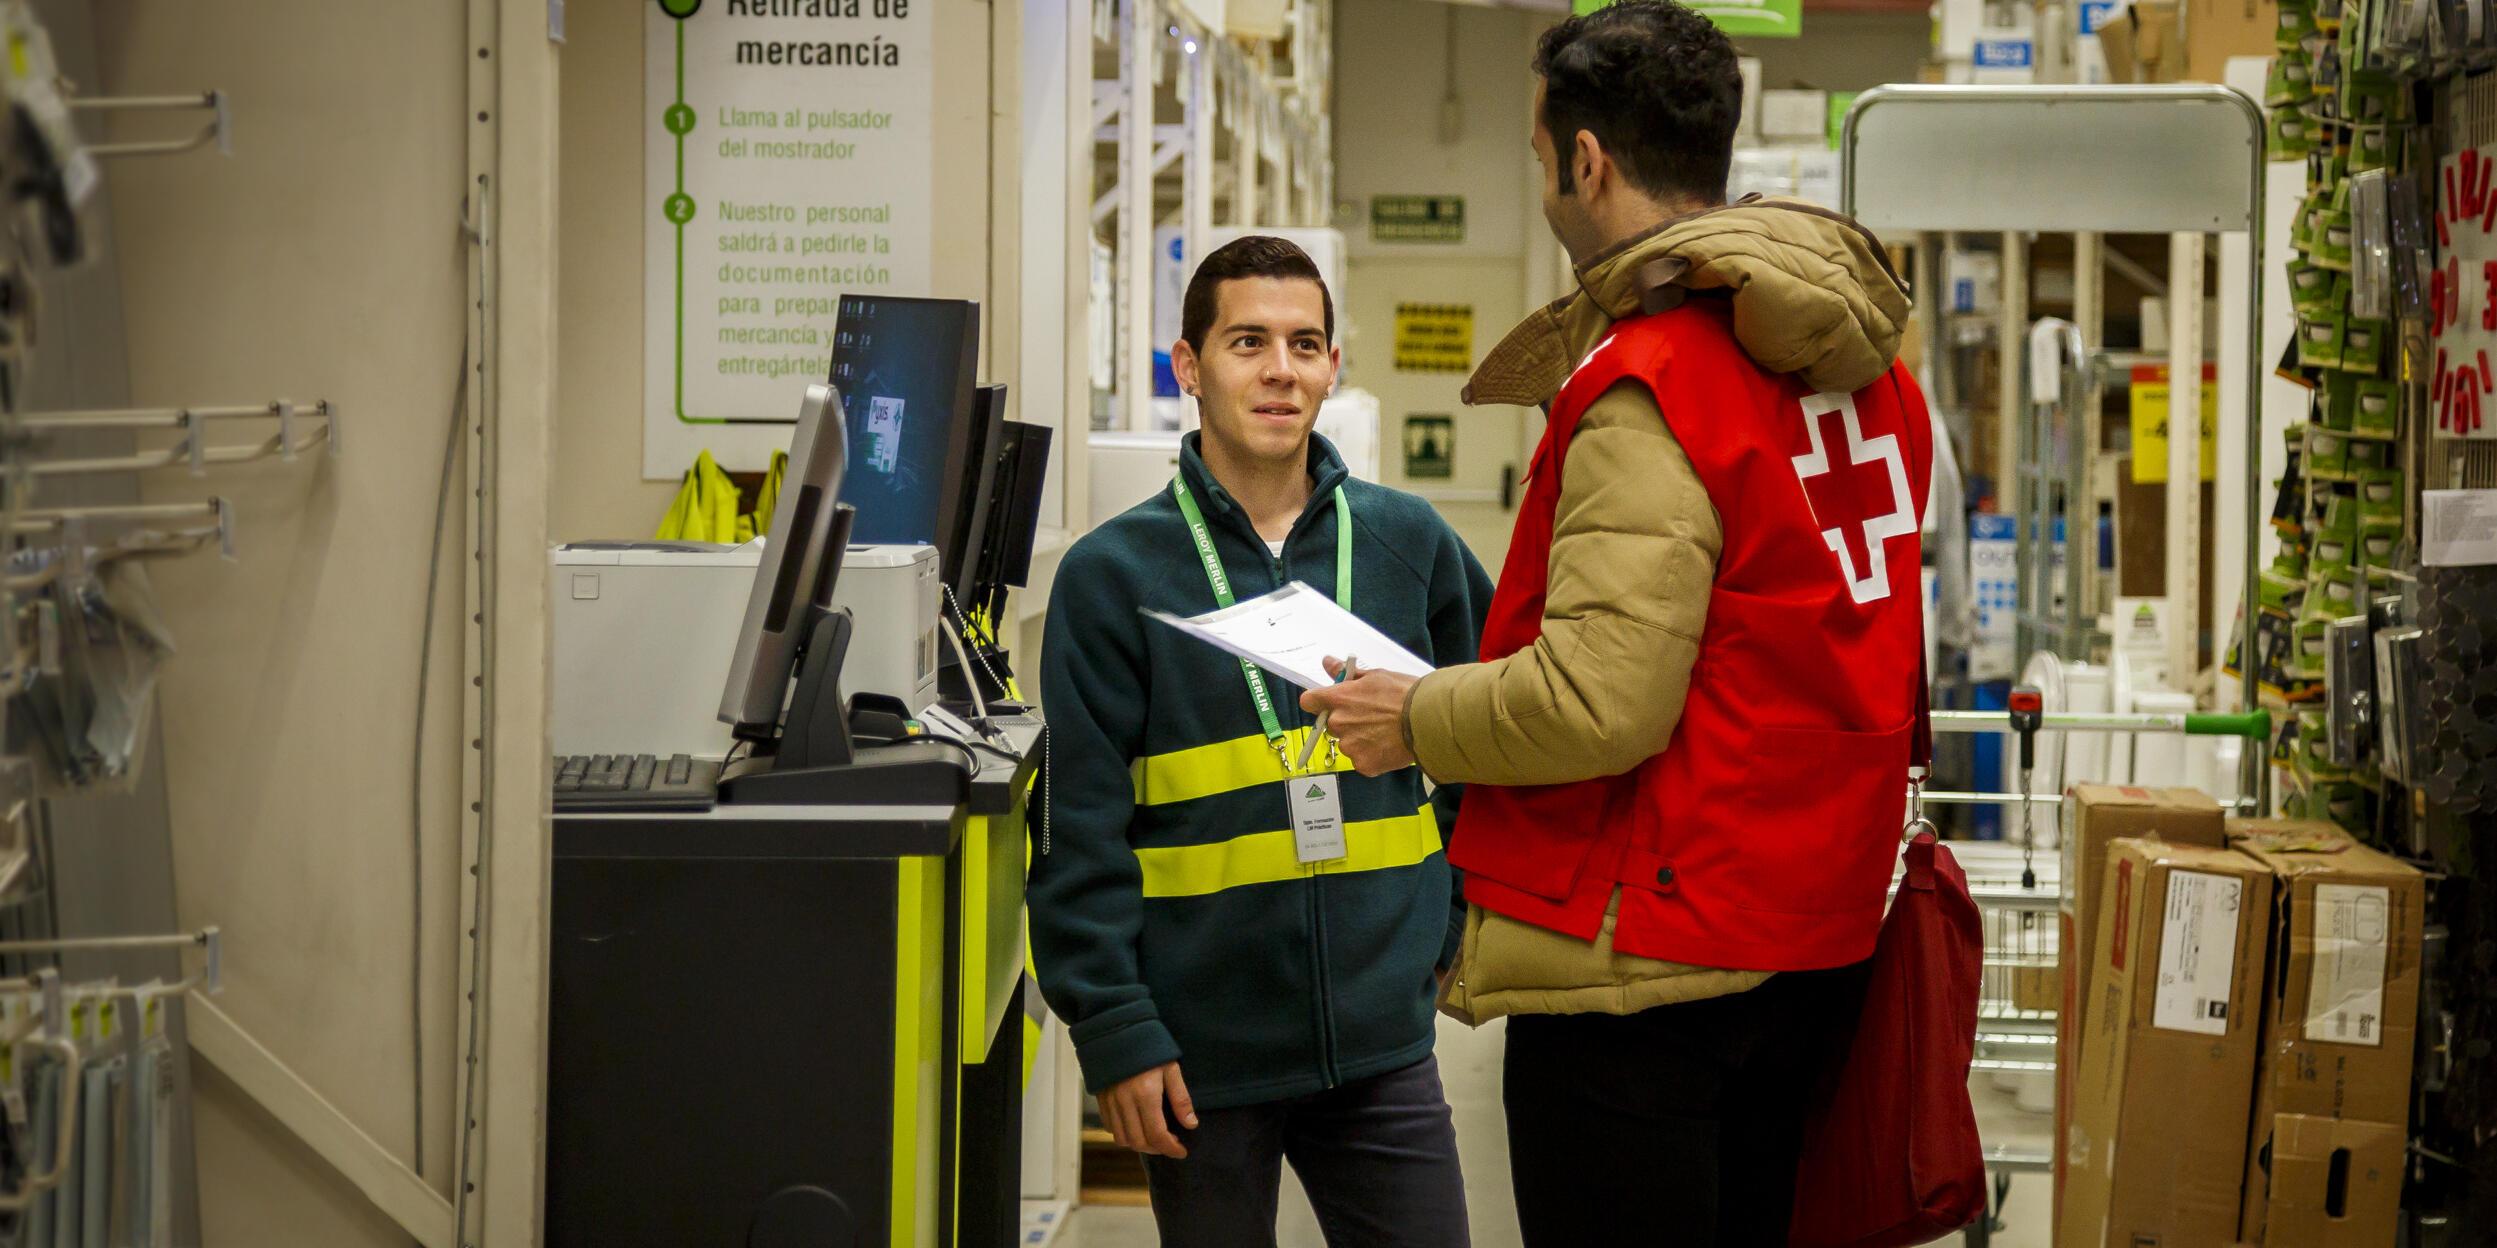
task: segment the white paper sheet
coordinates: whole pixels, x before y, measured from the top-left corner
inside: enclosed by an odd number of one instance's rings
[[[1249,661],[1305,689],[1325,688],[1335,683],[1324,671],[1324,659],[1353,657],[1362,670],[1389,670],[1417,677],[1430,674],[1435,668],[1307,584],[1295,581],[1272,593],[1192,618],[1149,610],[1143,613],[1205,643]]]
[[[2473,566],[2497,564],[2497,490],[2482,489],[2474,490],[2431,490],[2422,492],[2422,563],[2428,566]]]

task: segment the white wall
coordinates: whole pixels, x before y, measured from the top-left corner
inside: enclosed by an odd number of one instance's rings
[[[163,93],[221,86],[232,96],[236,152],[109,164],[134,401],[167,404],[329,398],[342,409],[348,454],[220,472],[204,483],[173,470],[142,481],[151,502],[229,494],[240,508],[238,562],[197,555],[152,570],[179,649],[161,693],[181,921],[225,928],[227,989],[218,1003],[381,1145],[413,1162],[411,762],[419,635],[433,512],[463,330],[464,9],[369,0],[260,0],[205,6],[174,0],[125,0],[95,9],[102,92]],[[207,1244],[404,1246],[408,1238],[208,1065],[200,1062],[197,1138]],[[446,537],[424,777],[426,1168],[440,1191],[450,1163],[458,829],[460,573],[465,510],[454,503]],[[119,134],[165,134],[162,117],[124,122]]]
[[[1341,315],[1350,327],[1346,384],[1372,389],[1381,399],[1382,481],[1405,488],[1485,494],[1496,489],[1503,466],[1524,470],[1528,413],[1512,408],[1466,408],[1458,401],[1465,374],[1398,372],[1393,361],[1394,314],[1397,303],[1459,303],[1473,306],[1475,363],[1524,315],[1535,278],[1547,286],[1556,248],[1540,215],[1538,178],[1530,149],[1533,40],[1550,21],[1550,15],[1413,0],[1342,0],[1337,15],[1335,148],[1337,217],[1352,251]],[[1462,244],[1379,243],[1369,237],[1370,200],[1380,194],[1463,195],[1467,232]],[[1418,413],[1453,415],[1457,432],[1453,480],[1407,482],[1403,475],[1402,438],[1404,417]],[[1505,555],[1513,514],[1493,502],[1439,500],[1439,510],[1494,573]],[[1458,129],[1451,143],[1441,133],[1442,101],[1449,85],[1448,24],[1455,26]]]

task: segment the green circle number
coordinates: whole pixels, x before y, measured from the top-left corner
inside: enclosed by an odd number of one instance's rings
[[[695,204],[691,197],[680,192],[669,196],[663,203],[663,213],[668,220],[680,226],[691,222],[695,215]]]
[[[686,104],[680,102],[672,105],[663,112],[663,123],[669,132],[679,136],[687,135],[696,125],[696,116],[694,111]]]
[[[690,18],[700,9],[702,0],[659,0],[660,7],[667,16],[680,20]]]

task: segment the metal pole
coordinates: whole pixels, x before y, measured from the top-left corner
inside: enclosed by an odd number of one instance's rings
[[[2169,677],[2174,689],[2192,690],[2200,669],[2201,510],[2201,385],[2205,237],[2199,233],[2172,234],[2169,280],[2169,362],[2165,588],[2169,617]]]
[[[1154,93],[1152,64],[1160,31],[1155,25],[1158,5],[1152,0],[1127,0],[1120,43],[1122,107],[1119,134],[1119,333],[1124,346],[1116,387],[1124,426],[1132,431],[1151,428],[1153,308]]]

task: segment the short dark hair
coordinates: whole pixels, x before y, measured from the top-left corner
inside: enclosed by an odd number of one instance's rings
[[[1311,281],[1319,287],[1324,315],[1324,332],[1331,345],[1336,328],[1332,297],[1317,266],[1304,250],[1288,240],[1273,236],[1245,235],[1214,250],[1198,265],[1186,289],[1182,309],[1182,336],[1192,350],[1201,352],[1217,313],[1219,285],[1226,281],[1258,277]]]
[[[1633,186],[1656,196],[1698,196],[1713,204],[1723,200],[1731,162],[1732,142],[1741,117],[1743,84],[1737,57],[1730,40],[1707,18],[1673,0],[1620,0],[1592,13],[1572,17],[1550,28],[1540,38],[1532,69],[1546,85],[1542,119],[1559,159],[1559,190],[1566,195],[1575,188],[1571,157],[1577,132],[1590,131]]]

